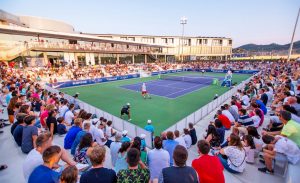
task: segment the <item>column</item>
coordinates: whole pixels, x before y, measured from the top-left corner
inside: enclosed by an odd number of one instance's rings
[[[145,64],[147,64],[147,54],[145,54]]]
[[[43,52],[43,53],[44,58],[43,65],[46,66],[48,65],[47,52]]]
[[[116,64],[119,64],[119,60],[120,62],[119,58],[119,54],[117,54],[117,57]]]
[[[167,62],[167,55],[165,55],[165,62]]]
[[[132,58],[132,63],[135,64],[135,55],[133,53]]]

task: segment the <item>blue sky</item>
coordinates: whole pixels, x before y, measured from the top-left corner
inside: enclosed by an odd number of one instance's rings
[[[185,16],[188,18],[188,23],[185,28],[185,35],[196,36],[221,36],[233,38],[234,47],[249,43],[264,44],[275,43],[284,44],[290,42],[291,36],[300,4],[300,0],[105,0],[4,0],[0,0],[0,9],[14,14],[36,16],[59,20],[69,23],[74,26],[77,31],[92,33],[109,33],[159,35],[181,35],[181,28],[179,21],[180,17]],[[300,22],[296,34],[295,40],[300,40]]]

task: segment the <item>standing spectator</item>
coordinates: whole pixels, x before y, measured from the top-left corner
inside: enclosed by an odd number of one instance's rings
[[[196,171],[198,175],[200,183],[225,183],[225,180],[223,172],[224,168],[223,166],[217,157],[208,155],[208,154],[210,150],[210,146],[208,142],[204,140],[200,140],[197,144],[199,156],[199,158],[193,160],[192,162],[192,166]]]
[[[154,146],[155,148],[148,153],[148,164],[150,172],[150,178],[152,182],[154,179],[158,179],[161,172],[163,168],[169,167],[170,163],[170,158],[169,154],[166,150],[162,149],[162,141],[160,137],[156,136],[154,139]]]
[[[192,140],[188,129],[186,128],[185,127],[183,131],[184,133],[183,137],[187,148],[188,150],[190,148],[192,144]]]
[[[245,168],[245,164],[246,154],[240,139],[240,137],[232,133],[228,139],[229,141],[229,146],[226,147],[221,149],[218,155],[219,158],[225,169],[231,173],[241,173],[243,172]],[[224,154],[227,158],[226,160],[224,156]]]
[[[82,124],[82,120],[81,118],[77,118],[74,122],[74,124],[69,130],[64,139],[64,148],[67,149],[71,149],[73,143],[75,139],[78,132],[82,130],[81,128]]]
[[[132,148],[128,151],[126,160],[128,164],[128,169],[124,169],[119,171],[117,175],[118,177],[118,183],[124,183],[122,182],[128,183],[132,183],[136,182],[143,183],[148,183],[150,179],[150,172],[145,165],[140,159],[140,154],[139,150],[135,148]],[[140,169],[139,167],[140,165]]]
[[[117,133],[115,137],[115,142],[112,142],[110,146],[110,152],[112,164],[113,167],[115,167],[116,162],[118,155],[119,149],[120,149],[122,144],[121,141],[121,137],[122,137],[120,133]]]
[[[132,145],[131,143],[131,148],[135,148],[139,150],[140,152],[140,159],[145,165],[147,162],[147,153],[145,151],[141,151],[141,138],[139,137],[135,137],[133,140]]]
[[[179,143],[178,142],[174,140],[174,136],[173,132],[169,131],[167,133],[167,140],[164,140],[163,143],[163,148],[168,151],[170,157],[172,157],[173,157],[173,153],[175,148]],[[174,165],[173,164],[173,159],[171,158],[170,161],[170,166]]]
[[[152,137],[154,134],[154,125],[153,127],[152,122],[149,118],[149,120],[147,120],[147,124],[144,128],[145,130],[151,132]]]
[[[193,123],[189,123],[189,129],[190,135],[192,139],[192,145],[195,145],[197,142],[197,136],[196,131],[193,125]]]
[[[187,149],[180,145],[177,145],[175,149],[172,158],[173,156],[175,166],[173,166],[162,169],[162,173],[160,175],[159,179],[159,183],[172,183],[176,182],[185,183],[198,183],[198,179],[196,171],[191,167],[185,165],[188,158],[188,154]]]
[[[105,147],[101,147],[97,145],[95,147],[91,148],[89,155],[92,165],[92,168],[86,172],[82,174],[82,175],[80,178],[80,183],[101,183],[99,182],[108,183],[115,183],[117,182],[117,178],[116,174],[113,170],[105,168],[104,169],[103,163],[104,165],[106,151]]]
[[[36,145],[35,142],[38,135],[38,129],[35,125],[34,127],[35,121],[35,116],[26,116],[24,119],[24,121],[26,125],[23,129],[22,140],[21,148],[22,152],[27,154],[28,153],[33,149],[37,146]]]
[[[52,169],[54,168],[59,161],[61,156],[61,151],[60,147],[56,146],[52,146],[48,148],[43,152],[43,160],[44,164],[39,166],[35,168],[29,177],[28,183],[42,183],[40,182],[47,183],[58,183],[59,181],[60,174]]]
[[[125,129],[122,133],[121,143],[122,141],[122,143],[125,142],[130,142],[131,140],[127,135],[128,131],[126,130]]]

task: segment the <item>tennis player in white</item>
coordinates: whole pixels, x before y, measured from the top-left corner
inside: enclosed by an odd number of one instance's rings
[[[144,99],[149,98],[147,99],[151,99],[151,98],[147,90],[146,84],[144,82],[142,85],[142,95]]]

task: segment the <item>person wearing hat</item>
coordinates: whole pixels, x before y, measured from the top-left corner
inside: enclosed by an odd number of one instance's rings
[[[122,135],[121,133],[117,133],[115,136],[115,141],[111,143],[110,148],[110,152],[111,156],[112,166],[115,167],[115,165],[118,155],[119,149],[120,149],[122,144],[121,141]]]
[[[147,120],[147,124],[144,128],[145,130],[151,132],[152,137],[154,134],[154,125],[153,127],[152,122],[149,118],[149,120]]]
[[[128,121],[131,121],[131,117],[130,113],[131,115],[130,110],[130,103],[127,103],[126,105],[122,107],[121,112],[121,117],[123,120],[123,116],[125,113],[128,117]]]
[[[122,133],[121,143],[122,141],[122,143],[126,142],[130,142],[131,140],[127,135],[128,131],[126,130],[125,129]]]

